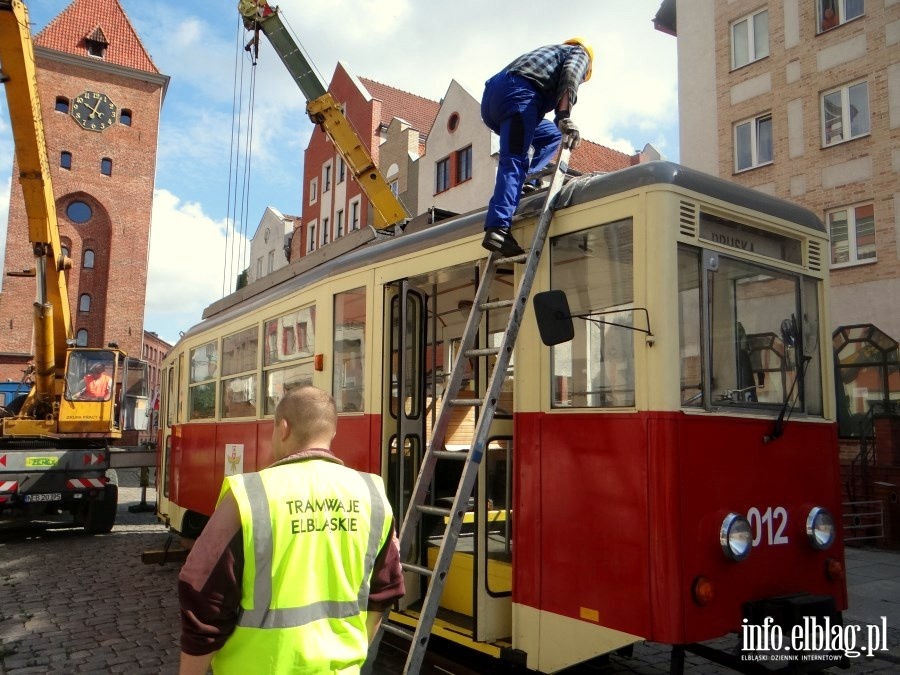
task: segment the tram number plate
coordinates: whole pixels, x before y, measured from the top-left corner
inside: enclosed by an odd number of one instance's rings
[[[749,509],[747,516],[753,535],[752,546],[756,546],[764,542],[770,545],[780,545],[789,543],[789,539],[786,533],[788,516],[787,511],[784,507],[779,506],[774,508],[769,507],[762,511],[756,507]]]
[[[37,494],[27,494],[23,497],[25,502],[48,502],[61,501],[62,497],[61,493],[41,493]]]

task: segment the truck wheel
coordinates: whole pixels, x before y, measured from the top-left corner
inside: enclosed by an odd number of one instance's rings
[[[87,534],[102,534],[110,532],[115,522],[117,509],[118,493],[118,487],[113,484],[107,484],[102,497],[91,502],[88,507],[87,515],[84,525],[84,529]]]

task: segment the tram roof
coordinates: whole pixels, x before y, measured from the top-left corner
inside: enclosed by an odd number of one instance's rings
[[[425,217],[413,219],[402,234],[393,237],[360,239],[355,248],[317,262],[303,258],[212,304],[204,310],[203,321],[187,331],[185,337],[221,324],[261,307],[273,300],[330,277],[361,267],[450,242],[482,231],[485,209],[480,209],[429,225]],[[566,208],[635,189],[659,184],[675,186],[702,195],[789,221],[818,232],[826,232],[823,223],[813,212],[789,202],[747,187],[667,161],[654,161],[608,173],[587,175],[569,181],[561,192],[557,208]],[[518,214],[529,217],[538,213],[542,207],[544,194],[538,193],[523,200]],[[340,239],[329,246],[340,250]],[[365,235],[367,231],[357,231],[348,236]]]

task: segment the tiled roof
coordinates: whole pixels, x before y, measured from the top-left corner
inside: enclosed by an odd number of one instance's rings
[[[74,0],[68,7],[48,24],[35,38],[36,45],[57,51],[90,58],[87,54],[85,39],[91,39],[99,32],[109,43],[103,60],[110,63],[156,74],[160,73],[141,42],[118,0]]]
[[[382,102],[381,115],[381,124],[388,125],[396,116],[410,123],[410,125],[422,134],[427,134],[430,130],[438,113],[440,107],[439,103],[374,81],[369,79],[360,77],[359,79],[372,97]]]
[[[634,163],[632,156],[587,140],[583,140],[571,156],[569,165],[573,169],[582,173],[601,172],[609,172],[628,167]]]

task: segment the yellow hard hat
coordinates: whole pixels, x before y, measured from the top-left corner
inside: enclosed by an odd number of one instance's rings
[[[594,58],[594,50],[590,43],[584,37],[574,37],[565,41],[564,44],[581,46],[586,52],[588,54],[589,60],[588,66],[584,80],[586,81],[590,79],[592,72],[592,66]]]

